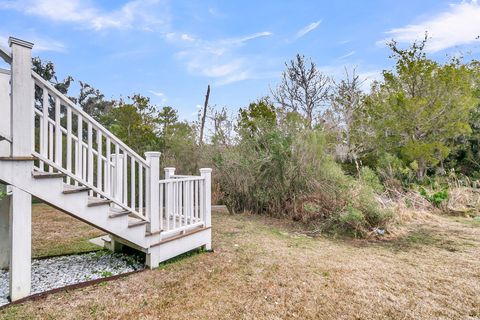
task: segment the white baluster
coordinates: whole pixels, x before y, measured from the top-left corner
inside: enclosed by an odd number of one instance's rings
[[[123,167],[123,173],[124,171],[123,178],[123,201],[122,203],[127,206],[128,206],[128,155],[124,150],[123,152],[124,156]]]
[[[62,166],[63,149],[62,142],[61,111],[61,107],[60,98],[56,96],[55,101],[55,160],[54,160],[57,165]]]
[[[93,180],[93,151],[93,139],[92,134],[93,136],[93,131],[91,122],[87,122],[87,149],[88,147],[87,153],[88,157],[87,162],[88,160],[87,167],[87,182],[93,185],[94,181]]]
[[[166,190],[165,199],[165,216],[167,224],[167,230],[171,230],[172,229],[172,225],[170,221],[170,217],[173,216],[173,209],[174,211],[173,204],[174,204],[173,197],[173,182],[167,182],[165,185]],[[172,178],[172,177],[175,173],[175,169],[176,168],[168,167],[164,169],[165,175],[165,179],[167,180]]]
[[[103,164],[103,158],[102,133],[97,128],[96,132],[97,138],[97,188],[101,190],[103,190],[103,177],[102,172],[103,167],[102,162]]]
[[[67,106],[67,154],[66,158],[67,164],[66,162],[67,171],[71,173],[72,171],[72,115],[71,108]],[[67,177],[67,184],[70,184],[70,177]]]
[[[107,195],[112,195],[111,186],[111,142],[109,137],[107,137],[106,140],[106,156],[105,160],[106,164],[105,175],[105,191]]]
[[[43,86],[42,101],[42,114],[43,112],[42,121],[42,128],[43,126],[42,134],[40,137],[40,142],[41,148],[40,153],[44,158],[48,158],[48,151],[49,147],[48,143],[49,125],[49,120],[48,122],[49,116],[49,97],[47,89]],[[45,170],[45,166],[41,166],[41,171]]]
[[[131,189],[131,201],[131,207],[134,211],[136,208],[136,182],[135,184],[136,176],[135,172],[136,168],[135,160],[132,156],[131,159],[131,179],[130,183]]]
[[[139,181],[138,186],[139,194],[139,212],[143,217],[144,213],[143,203],[144,191],[144,184],[143,180],[144,168],[141,163],[138,163]]]
[[[48,132],[49,138],[48,136],[49,154],[48,159],[53,162],[54,160],[54,129],[53,124],[49,122],[48,127],[49,128]],[[49,166],[49,171],[52,172],[53,172],[53,167]]]
[[[76,174],[79,178],[83,179],[83,157],[82,153],[83,149],[83,120],[81,115],[77,113],[77,142],[76,163]]]

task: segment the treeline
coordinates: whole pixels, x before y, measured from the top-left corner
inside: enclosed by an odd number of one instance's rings
[[[433,61],[426,54],[427,37],[403,50],[393,40],[389,45],[395,65],[393,69],[383,71],[381,79],[367,87],[355,70],[345,70],[345,78],[337,80],[321,72],[315,63],[300,54],[286,64],[279,83],[267,96],[251,103],[232,115],[227,107],[221,108],[209,107],[206,115],[208,132],[205,143],[199,143],[199,121],[190,122],[182,121],[173,107],[156,108],[146,97],[134,95],[126,100],[107,100],[100,91],[80,81],[80,94],[71,99],[139,153],[152,150],[162,151],[163,166],[176,166],[183,173],[193,173],[201,166],[213,166],[216,201],[227,205],[231,212],[249,211],[289,217],[304,222],[315,231],[350,232],[359,236],[386,229],[396,214],[378,201],[379,197],[422,187],[422,194],[426,199],[438,202],[437,191],[445,192],[449,178],[463,179],[472,185],[480,175],[479,145],[480,141],[480,70],[478,61],[465,61],[457,57],[447,58],[445,62]],[[52,64],[34,58],[34,69],[64,93],[68,93],[71,77],[59,82]]]

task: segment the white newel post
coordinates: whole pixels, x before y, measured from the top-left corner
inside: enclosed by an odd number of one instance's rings
[[[12,144],[12,156],[31,156],[33,150],[34,116],[34,83],[32,78],[31,69],[32,65],[31,58],[31,52],[33,44],[22,40],[10,37],[9,44],[12,50],[12,56],[11,71],[12,75],[11,92],[12,109],[11,120]]]
[[[212,169],[210,168],[201,168],[200,171],[201,175],[204,179],[204,197],[205,197],[203,202],[204,204],[204,211],[205,227],[211,227],[212,223],[211,222],[211,175]],[[205,247],[206,250],[210,250],[212,249],[211,240],[210,238],[209,244],[208,242]]]
[[[10,37],[9,44],[12,53],[11,74],[11,137],[12,141],[11,152],[11,157],[31,157],[34,145],[34,84],[31,72],[32,63],[31,58],[32,43]],[[10,284],[10,299],[14,301],[29,296],[31,288],[31,223],[31,195],[18,188],[11,186],[11,192],[9,222],[10,256],[9,278]]]
[[[112,183],[111,193],[113,198],[119,202],[123,203],[123,162],[124,158],[123,154],[112,154],[111,157],[114,164],[111,175]]]
[[[147,163],[149,166],[149,173],[147,177],[147,202],[146,200],[147,208],[147,212],[150,222],[147,226],[147,231],[154,233],[160,231],[160,195],[159,191],[160,171],[160,152],[146,152],[145,155]]]

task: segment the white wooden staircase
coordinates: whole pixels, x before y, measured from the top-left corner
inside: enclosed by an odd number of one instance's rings
[[[8,204],[0,204],[0,224],[9,223],[9,235],[0,235],[0,267],[10,267],[10,292],[12,301],[27,296],[30,291],[31,226],[31,195],[61,211],[104,231],[109,235],[106,246],[114,250],[121,245],[129,246],[146,253],[146,264],[152,268],[158,266],[160,262],[201,246],[211,249],[211,169],[200,169],[200,176],[177,176],[174,168],[165,168],[165,178],[160,180],[159,152],[147,152],[144,158],[136,153],[37,74],[31,70],[31,49],[33,44],[14,38],[9,38],[11,52],[0,48],[0,56],[12,67],[8,70],[0,69],[0,181],[11,186],[11,196],[4,199]],[[3,252],[8,252],[8,259],[2,259]]]

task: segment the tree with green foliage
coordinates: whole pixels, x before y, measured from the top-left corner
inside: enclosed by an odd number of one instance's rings
[[[33,57],[32,60],[32,69],[44,79],[49,82],[58,90],[63,94],[67,94],[70,86],[73,81],[73,77],[67,76],[64,80],[60,81],[58,80],[54,64],[50,61],[42,61],[40,57]]]
[[[75,99],[75,102],[87,113],[93,117],[96,121],[102,121],[102,117],[104,116],[112,109],[115,102],[111,100],[106,100],[104,94],[99,90],[82,81],[79,81],[80,87],[80,92],[78,98]]]
[[[137,94],[128,98],[132,101],[127,102],[121,101],[107,113],[101,117],[101,121],[106,125],[109,130],[135,151],[141,155],[148,151],[157,150],[159,144],[157,132],[157,116],[158,112],[154,106],[150,104],[150,99]]]
[[[239,111],[239,121],[238,125],[242,128],[247,130],[252,133],[262,129],[262,128],[276,126],[277,122],[276,110],[274,106],[270,102],[268,98],[263,98],[255,102],[250,103],[248,107],[244,109],[241,108]]]
[[[427,58],[425,51],[427,36],[423,41],[413,43],[408,49],[400,49],[395,41],[388,43],[395,63],[395,71],[383,71],[383,80],[373,85],[371,94],[366,98],[366,108],[363,112],[362,118],[367,121],[375,134],[372,147],[377,152],[384,151],[397,154],[416,171],[417,178],[422,181],[428,169],[440,167],[452,149],[455,139],[471,133],[469,118],[471,112],[478,102],[472,86],[472,70],[457,58],[453,58],[443,64]]]

